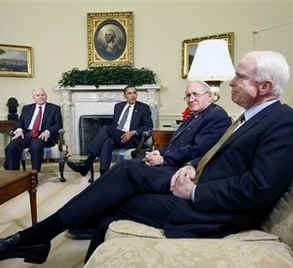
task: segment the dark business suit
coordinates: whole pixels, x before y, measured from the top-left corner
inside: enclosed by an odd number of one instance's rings
[[[118,122],[123,109],[127,102],[121,102],[116,104],[114,108],[114,113],[113,122],[111,126],[105,126],[101,128],[96,136],[90,143],[88,147],[88,152],[93,155],[100,158],[100,170],[104,171],[108,170],[111,163],[112,157],[112,152],[117,148],[133,148],[137,146],[142,135],[144,131],[151,130],[153,127],[150,108],[147,104],[137,101],[134,105],[133,112],[130,124],[130,130],[136,130],[137,134],[133,136],[130,140],[124,143],[121,142],[121,136],[125,133],[121,130],[117,129]]]
[[[219,106],[215,104],[210,104],[205,110],[196,116],[189,117],[177,130],[172,137],[168,145],[168,146],[159,149],[160,153],[164,159],[164,164],[169,166],[182,167],[184,164],[192,159],[199,159],[221,136],[230,124],[230,120],[226,112]]]
[[[19,138],[11,141],[8,145],[5,150],[6,156],[6,161],[7,169],[12,170],[18,170],[20,166],[20,158],[22,151],[26,148],[30,148],[31,158],[32,164],[32,168],[39,171],[41,167],[41,163],[43,158],[43,153],[44,147],[51,147],[57,143],[58,136],[58,132],[62,127],[62,122],[61,111],[59,106],[51,103],[46,103],[45,109],[43,112],[43,116],[39,133],[41,133],[45,130],[50,130],[50,136],[47,142],[41,140],[37,138],[31,138],[31,130],[28,129],[33,116],[35,110],[36,104],[25,105],[22,110],[21,116],[17,122],[16,127],[22,129],[24,134],[24,139]]]
[[[104,232],[109,223],[115,219],[122,218],[130,218],[156,226],[160,226],[160,218],[165,215],[166,210],[160,206],[161,201],[155,202],[158,198],[164,199],[165,197],[176,201],[180,199],[169,194],[169,180],[176,170],[184,163],[196,158],[200,158],[209,148],[215,144],[230,124],[230,119],[224,110],[217,105],[211,104],[209,107],[195,117],[190,117],[174,134],[169,146],[161,150],[164,157],[166,157],[164,165],[155,167],[149,167],[138,161],[125,161],[115,166],[108,172],[80,194],[73,199],[63,208],[59,212],[61,217],[65,224],[69,229],[79,227],[88,223],[97,223],[97,236],[94,240],[94,249],[98,243],[102,243]],[[149,200],[147,197],[145,204],[140,204],[143,200],[134,203],[139,204],[132,207],[128,200],[138,194],[142,198],[144,193],[154,193]],[[135,211],[142,205],[143,210],[146,208],[153,209],[153,213],[147,213],[146,217],[140,219],[139,212]],[[80,209],[83,207],[91,208],[93,205],[95,209]],[[174,157],[170,156],[173,150]],[[161,196],[157,193],[165,193]]]

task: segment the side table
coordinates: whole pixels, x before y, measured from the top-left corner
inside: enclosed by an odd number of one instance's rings
[[[174,130],[153,130],[152,135],[154,143],[155,148],[157,149],[158,148],[167,146],[170,141],[171,138],[174,132]]]
[[[32,224],[37,223],[37,203],[36,199],[37,173],[34,171],[0,171],[0,205],[20,194],[25,191],[29,191],[30,201],[31,212]]]

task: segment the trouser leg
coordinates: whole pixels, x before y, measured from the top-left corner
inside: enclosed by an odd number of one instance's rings
[[[108,138],[109,140],[109,133],[108,135],[109,130],[108,129],[112,127],[108,126],[103,126],[99,131],[97,135],[95,137],[89,144],[88,149],[88,153],[96,156],[96,157],[100,156],[101,150],[103,145]]]
[[[20,166],[20,159],[24,149],[28,147],[29,147],[31,139],[30,137],[25,137],[24,139],[18,138],[10,142],[5,149],[6,161],[6,166],[8,170],[19,170]]]
[[[106,232],[110,224],[114,221],[124,219],[131,220],[152,226],[158,228],[163,228],[164,225],[168,218],[169,213],[173,210],[178,198],[172,195],[145,194],[139,195],[132,198],[121,206],[118,210],[112,212],[111,215],[103,217],[96,226],[95,231],[90,243],[85,259],[85,264],[89,258],[98,246],[104,242]]]
[[[30,151],[31,156],[32,168],[34,170],[40,171],[41,165],[43,158],[45,142],[43,140],[36,138],[35,138],[31,140]]]
[[[97,217],[101,216],[107,212],[107,210],[118,206],[137,194],[146,193],[169,193],[169,182],[175,170],[169,167],[149,167],[139,161],[133,160],[128,161],[123,161],[119,164],[115,165],[110,171],[106,173],[83,191],[68,202],[64,207],[59,210],[60,216],[62,220],[67,228],[84,223],[91,217]]]
[[[101,175],[105,173],[109,168],[112,160],[112,153],[115,148],[116,148],[115,143],[112,138],[108,138],[104,143],[101,150],[100,159],[100,171]]]

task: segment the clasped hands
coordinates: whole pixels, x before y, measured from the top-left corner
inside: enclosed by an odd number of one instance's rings
[[[196,185],[194,181],[195,180],[196,172],[195,168],[192,166],[185,166],[181,168],[172,176],[170,184],[170,190],[174,196],[181,197],[179,198],[186,199],[192,199],[192,195],[193,189]]]
[[[172,176],[170,184],[170,190],[174,196],[181,197],[179,198],[186,199],[192,199],[192,193],[193,189],[196,185],[194,181],[196,176],[196,171],[194,167],[192,166],[185,166],[181,168]],[[147,152],[144,160],[145,164],[151,167],[153,166],[160,165],[164,162],[164,158],[163,157],[158,150],[153,150],[155,151]]]
[[[47,141],[50,136],[50,132],[49,130],[45,130],[37,137],[40,139],[45,141],[46,143]],[[12,140],[19,138],[24,139],[24,134],[22,130],[23,129],[17,129],[14,133],[14,137],[13,135]]]
[[[150,152],[146,152],[145,158],[144,161],[145,164],[150,167],[159,165],[163,164],[164,160],[163,156],[162,156],[158,150],[154,150]]]

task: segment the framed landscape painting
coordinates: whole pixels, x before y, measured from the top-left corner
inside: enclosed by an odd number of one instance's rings
[[[133,65],[133,16],[132,12],[106,12],[101,13],[88,13],[87,16],[88,42],[88,66],[107,65]]]
[[[5,77],[33,77],[32,54],[32,48],[28,46],[9,45],[5,44],[0,44],[0,76]]]
[[[191,39],[187,39],[182,42],[182,63],[181,74],[182,78],[187,78],[188,73],[190,68],[199,42],[204,40],[211,39],[223,39],[227,42],[228,46],[228,47],[232,61],[233,61],[234,53],[234,33],[232,32],[228,32],[230,33],[225,33],[212,35],[208,36],[195,38]]]

